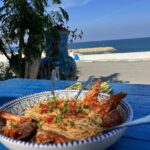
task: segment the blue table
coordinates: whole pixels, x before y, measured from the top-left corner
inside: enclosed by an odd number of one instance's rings
[[[0,82],[0,105],[4,104],[4,103],[19,97],[27,95],[44,91],[49,90],[50,90],[50,81],[48,80],[41,80],[21,79],[10,79],[12,80],[8,80]],[[122,91],[124,91],[128,93],[128,95],[125,100],[126,101],[130,103],[133,109],[134,113],[134,119],[150,114],[150,85],[144,85],[130,84],[114,83],[110,83],[110,84],[113,89],[115,94],[116,93]],[[147,125],[143,125],[134,127],[128,129],[124,136],[113,145],[107,150],[150,150],[150,124],[145,124]],[[75,82],[69,81],[57,81],[56,84],[56,89],[62,89],[67,86],[74,83]],[[1,143],[0,145],[0,150],[7,150]]]

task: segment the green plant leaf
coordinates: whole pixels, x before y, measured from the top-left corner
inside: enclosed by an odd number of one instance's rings
[[[61,4],[61,0],[52,0],[52,3],[55,4]]]
[[[67,12],[61,7],[59,7],[61,12],[63,16],[66,21],[69,21],[69,16]]]

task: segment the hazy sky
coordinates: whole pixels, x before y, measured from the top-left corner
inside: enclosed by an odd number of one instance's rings
[[[73,29],[78,28],[79,32],[82,29],[84,33],[83,38],[81,41],[89,41],[102,40],[130,38],[141,37],[150,37],[150,0],[62,0],[63,4],[63,6],[68,12],[70,17],[69,24],[68,24],[72,30]]]
[[[108,40],[111,39],[129,38],[140,37],[150,37],[150,0],[63,0],[63,5],[66,9],[68,12],[70,16],[69,26],[73,29],[77,27],[80,31],[81,29],[84,31],[84,35],[82,41]]]

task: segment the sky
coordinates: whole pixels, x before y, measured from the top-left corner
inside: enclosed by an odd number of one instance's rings
[[[76,40],[81,42],[88,41],[99,41],[103,40],[120,39],[134,38],[143,37],[150,37],[150,0],[62,0],[62,7],[66,9],[69,14],[70,19],[68,23],[68,25],[72,31],[76,28],[80,31],[82,30],[84,32],[83,37],[81,40]],[[1,6],[1,1],[0,4]]]
[[[133,38],[144,37],[150,37],[150,0],[62,0],[63,4],[62,6],[68,11],[70,18],[68,25],[72,29],[78,28],[78,31],[83,30],[84,33],[81,42],[84,41],[98,41],[102,40],[121,39]]]

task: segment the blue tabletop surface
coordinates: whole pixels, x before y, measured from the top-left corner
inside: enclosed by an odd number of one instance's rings
[[[1,81],[0,84],[0,105],[2,105],[7,102],[14,99],[31,94],[46,91],[51,89],[49,80],[42,80],[22,79],[9,79],[11,80]],[[124,99],[132,106],[134,114],[134,119],[150,114],[150,85],[127,84],[119,83],[110,83],[110,86],[113,88],[113,92],[116,93],[122,91],[128,92],[128,96]],[[150,124],[147,124],[143,125],[129,128],[122,138],[116,142],[113,146],[107,149],[110,150],[150,150]],[[67,86],[68,86],[74,83],[73,81],[56,81],[56,89],[63,89]],[[1,143],[0,145],[0,150],[8,150]]]

